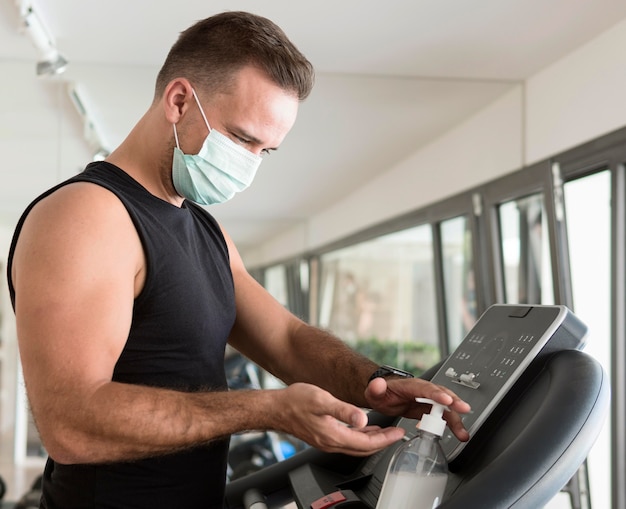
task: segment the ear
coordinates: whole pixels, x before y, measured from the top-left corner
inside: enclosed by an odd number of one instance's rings
[[[192,87],[189,81],[184,78],[176,78],[169,82],[164,91],[162,99],[165,115],[168,122],[172,124],[176,124],[186,112],[191,104],[194,100]]]

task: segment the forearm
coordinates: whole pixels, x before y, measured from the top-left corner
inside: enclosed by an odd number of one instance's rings
[[[45,413],[38,412],[37,417],[44,444],[52,458],[62,463],[92,463],[131,460],[173,452],[209,442],[233,433],[249,429],[268,429],[274,427],[276,415],[268,410],[276,408],[277,391],[231,391],[187,393],[170,390],[110,382],[102,385],[87,398],[79,399],[75,393],[64,398],[57,394],[54,399],[56,403],[48,404]]]
[[[370,376],[379,367],[375,363],[352,349],[345,343],[328,332],[302,323],[296,327],[291,335],[290,344],[290,353],[281,356],[281,361],[277,363],[275,369],[285,383],[302,382],[314,384],[326,390],[341,400],[349,402],[361,407],[367,407],[367,403],[364,397],[364,393]]]
[[[311,383],[326,390],[338,398],[362,407],[366,406],[364,395],[368,379],[378,366],[349,348],[345,343],[331,334],[307,324],[288,311],[267,293],[245,270],[239,258],[235,255],[233,274],[237,291],[237,319],[229,338],[230,344],[251,359],[288,384],[299,382]],[[235,254],[234,246],[230,247]]]

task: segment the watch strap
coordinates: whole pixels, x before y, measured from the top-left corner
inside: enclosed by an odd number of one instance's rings
[[[382,365],[371,375],[368,381],[368,385],[374,378],[393,376],[398,376],[404,378],[414,378],[414,375],[409,372],[387,365]]]

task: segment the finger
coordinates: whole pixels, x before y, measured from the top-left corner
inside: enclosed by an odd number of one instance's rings
[[[333,408],[331,415],[340,421],[353,427],[359,429],[365,428],[368,424],[368,418],[366,413],[356,406],[337,400]]]
[[[385,408],[388,397],[388,386],[386,380],[382,378],[374,378],[367,386],[364,395],[366,400],[371,408]]]
[[[462,413],[467,413],[471,410],[471,406],[449,389],[439,386],[434,386],[437,387],[430,398],[439,403],[447,405],[450,409]]]
[[[470,405],[464,401],[455,393],[446,387],[426,382],[421,391],[424,397],[432,400],[436,402],[447,406],[452,410],[462,413],[468,413],[471,409]]]
[[[405,433],[402,428],[392,427],[380,429],[358,430],[349,428],[345,428],[337,434],[336,438],[337,442],[337,447],[334,451],[358,456],[371,455],[391,445],[401,439]]]
[[[366,389],[366,393],[371,397],[371,399],[377,400],[382,399],[386,396],[387,388],[387,383],[385,379],[381,377],[372,380],[368,385]]]
[[[459,415],[455,412],[445,412],[444,417],[447,422],[447,426],[460,441],[465,442],[469,440],[470,436],[463,423]]]
[[[369,425],[367,426],[359,429],[359,431],[365,433],[378,431],[382,429],[384,429],[377,425]]]
[[[381,378],[371,381],[366,391],[366,395],[372,403],[381,405],[390,404],[398,409],[403,405],[415,406],[414,397],[421,397],[431,399],[439,403],[447,406],[452,410],[462,413],[466,413],[471,410],[470,406],[451,390],[447,388],[422,379],[400,380],[392,380],[388,382]]]

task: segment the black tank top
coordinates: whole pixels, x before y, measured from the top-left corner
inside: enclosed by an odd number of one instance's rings
[[[62,186],[79,181],[96,183],[113,192],[125,206],[141,239],[146,259],[147,271],[144,288],[134,303],[132,323],[127,341],[114,369],[113,381],[168,388],[182,391],[227,390],[223,363],[226,342],[235,318],[234,288],[226,243],[216,221],[203,209],[186,200],[180,208],[154,196],[122,170],[106,162],[88,164],[85,171],[43,194],[28,207],[18,223],[9,254],[8,270],[11,299],[16,300],[10,275],[15,245],[26,216],[35,204]],[[228,440],[220,440],[184,452],[131,462],[100,465],[60,465],[49,458],[44,474],[42,507],[50,509],[99,508],[175,509],[222,509],[223,503]]]

